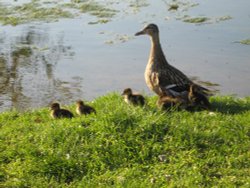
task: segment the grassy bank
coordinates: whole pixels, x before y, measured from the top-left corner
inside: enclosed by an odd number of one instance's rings
[[[97,109],[97,115],[84,116],[71,119],[54,120],[50,118],[48,108],[22,114],[15,112],[7,112],[0,114],[0,187],[213,187],[249,187],[250,161],[250,98],[238,99],[231,97],[215,97],[211,98],[213,113],[206,111],[197,112],[175,111],[165,113],[158,110],[155,105],[156,97],[148,97],[148,106],[144,108],[127,106],[118,94],[110,94],[96,99],[91,105]],[[74,105],[67,107],[73,111]]]

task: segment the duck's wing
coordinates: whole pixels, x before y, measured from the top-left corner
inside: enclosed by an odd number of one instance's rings
[[[164,87],[168,87],[169,86],[174,85],[184,88],[182,89],[186,88],[187,85],[191,85],[193,82],[183,73],[179,70],[172,66],[166,63],[164,69],[160,69],[159,74],[159,84]]]
[[[185,92],[189,92],[191,85],[195,85],[197,89],[198,92],[206,96],[209,96],[211,93],[211,91],[204,87],[194,83],[183,73],[179,70],[172,66],[168,64],[167,63],[167,67],[158,73],[158,78],[159,85],[161,88],[163,90],[171,93],[175,96]]]

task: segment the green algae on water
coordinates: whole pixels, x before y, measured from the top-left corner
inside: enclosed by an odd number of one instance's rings
[[[41,4],[36,1],[32,1],[32,2],[23,4],[18,6],[9,6],[1,4],[0,5],[0,11],[1,9],[0,18],[0,22],[4,25],[11,25],[15,26],[15,25],[27,23],[35,21],[46,21],[50,22],[51,21],[55,21],[60,18],[71,18],[74,16],[68,11],[64,10],[61,8],[57,6],[53,7],[45,7]],[[4,10],[4,12],[1,11]]]
[[[80,11],[83,13],[89,13],[91,15],[101,18],[109,18],[114,16],[116,12],[115,10],[107,8],[104,6],[95,2],[85,2],[87,3],[82,3],[79,7]]]
[[[180,7],[179,6],[178,4],[170,4],[169,7],[168,11],[169,10],[176,10]]]
[[[230,16],[223,16],[216,19],[217,22],[223,21],[226,21],[232,19],[232,17]]]
[[[199,17],[191,18],[187,17],[189,18],[184,18],[183,21],[189,23],[203,23],[208,21],[210,19],[206,17]]]
[[[239,43],[246,45],[250,45],[250,38],[248,39],[247,39],[239,41]]]
[[[84,1],[80,0],[76,1],[72,1],[69,3],[61,3],[57,1],[45,1],[35,0],[37,1],[32,1],[28,3],[24,3],[17,6],[5,4],[0,3],[0,23],[4,25],[11,25],[15,26],[19,24],[22,24],[37,21],[41,21],[52,22],[62,18],[73,18],[80,15],[78,14],[83,14],[87,13],[98,18],[102,18],[101,21],[97,21],[97,23],[107,23],[109,18],[113,17],[117,11],[113,9],[107,8],[106,5],[103,5],[95,1]]]
[[[194,3],[187,1],[182,1],[180,0],[176,1],[178,0],[173,0],[173,1],[169,3],[165,2],[169,8],[168,7],[168,11],[180,11],[184,12],[182,11],[187,11],[191,8],[199,5],[198,3]]]

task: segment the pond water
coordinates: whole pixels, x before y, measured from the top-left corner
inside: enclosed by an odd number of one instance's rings
[[[81,3],[86,1],[64,1],[39,1],[43,7],[59,6],[66,10],[70,10],[72,15],[59,17],[35,19],[34,16],[30,21],[26,17],[20,25],[13,17],[10,23],[6,23],[0,18],[0,64],[0,112],[15,109],[21,111],[41,107],[47,107],[53,101],[58,101],[64,105],[74,103],[77,99],[92,100],[97,97],[113,91],[121,93],[124,88],[130,87],[137,91],[151,95],[144,81],[144,72],[149,53],[150,45],[149,37],[144,36],[134,37],[134,33],[140,30],[147,23],[155,23],[159,26],[161,43],[167,59],[170,63],[198,82],[211,85],[212,89],[217,89],[220,95],[234,94],[240,97],[250,96],[250,45],[245,45],[238,42],[250,38],[250,1],[242,0],[236,2],[232,0],[223,0],[217,1],[213,0],[179,1],[165,0],[126,0],[121,2],[116,0],[100,1],[94,1],[99,5],[99,10],[107,10],[109,14],[101,12],[102,16],[90,11],[71,9],[72,6],[64,6],[63,3]],[[22,5],[30,1],[26,0],[18,1],[0,1],[0,11],[15,6]],[[20,12],[9,11],[8,15],[20,17],[25,14],[26,9],[22,8]],[[205,18],[202,23],[191,23],[187,21],[191,18]]]

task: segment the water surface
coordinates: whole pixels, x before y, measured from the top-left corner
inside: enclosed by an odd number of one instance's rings
[[[191,77],[197,80],[216,84],[220,95],[234,94],[240,97],[249,96],[250,92],[249,84],[250,80],[250,45],[242,45],[239,41],[250,38],[250,2],[245,0],[238,1],[226,0],[205,0],[189,1],[189,4],[183,4],[187,1],[177,1],[180,7],[176,10],[169,10],[170,5],[176,1],[161,0],[157,1],[150,0],[122,1],[108,0],[110,1],[95,1],[115,11],[115,15],[108,17],[101,17],[88,13],[78,13],[70,18],[58,18],[54,20],[36,20],[16,25],[0,25],[0,111],[15,109],[21,111],[33,108],[46,107],[53,101],[58,101],[64,104],[69,104],[78,99],[91,100],[112,91],[121,92],[126,86],[147,94],[153,94],[148,89],[144,80],[144,72],[149,53],[150,45],[149,38],[145,36],[134,37],[134,33],[140,30],[145,24],[153,22],[159,26],[161,43],[167,59],[170,63]],[[184,22],[184,17],[207,17],[208,21],[198,24]],[[31,1],[0,1],[13,5],[25,3]],[[69,1],[57,1],[62,4]]]

